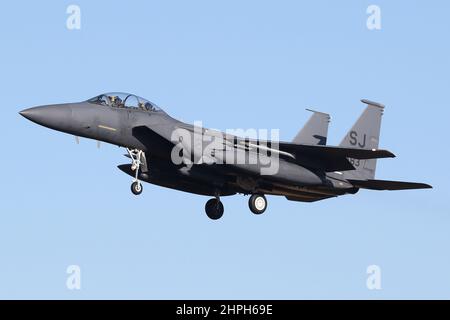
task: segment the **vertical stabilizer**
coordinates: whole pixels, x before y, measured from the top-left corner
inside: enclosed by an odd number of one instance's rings
[[[382,104],[363,99],[361,101],[367,105],[364,111],[350,130],[346,135],[340,144],[340,146],[364,149],[377,149],[379,145],[380,130],[381,124],[381,120],[384,108]],[[376,168],[376,159],[361,160],[355,159],[349,159],[355,168],[357,170],[345,171],[343,174],[344,178],[349,179],[355,179],[359,180],[374,179]]]
[[[327,140],[328,128],[330,120],[330,115],[322,112],[306,109],[309,111],[313,112],[313,113],[302,129],[298,133],[295,137],[292,142],[296,144],[324,145],[326,145]]]

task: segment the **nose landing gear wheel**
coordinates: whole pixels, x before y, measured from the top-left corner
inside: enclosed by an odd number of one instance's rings
[[[258,215],[264,213],[267,207],[267,201],[264,195],[260,194],[253,194],[249,199],[249,207],[252,212],[253,213]]]
[[[205,206],[205,211],[208,217],[213,220],[217,220],[217,219],[221,218],[224,212],[224,207],[221,201],[215,198],[208,200]]]
[[[131,184],[131,190],[134,195],[139,195],[141,194],[143,190],[143,186],[142,185],[139,181],[136,181]]]
[[[145,157],[145,153],[141,150],[133,149],[126,148],[129,156],[132,161],[131,170],[135,172],[135,176],[132,184],[131,185],[131,190],[134,195],[139,195],[142,193],[143,189],[141,182],[139,180],[139,171],[141,167],[142,163],[146,165]]]

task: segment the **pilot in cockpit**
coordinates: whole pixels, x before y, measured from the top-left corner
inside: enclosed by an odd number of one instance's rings
[[[146,102],[145,105],[145,109],[149,111],[154,111],[154,107],[153,106],[150,102]]]
[[[139,102],[139,109],[146,111],[150,110],[148,109],[146,103],[143,102]]]
[[[120,107],[124,106],[122,104],[122,99],[121,101],[120,97],[116,96],[111,96],[109,97],[111,102],[112,107],[122,108]]]

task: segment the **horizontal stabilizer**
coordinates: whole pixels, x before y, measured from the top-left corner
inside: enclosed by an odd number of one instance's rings
[[[393,153],[387,150],[379,149],[370,149],[372,150],[353,148],[349,148],[326,146],[318,146],[298,145],[296,149],[298,151],[310,154],[321,155],[325,155],[333,157],[344,157],[356,159],[371,159],[388,158],[392,158],[396,156]]]
[[[433,187],[425,183],[403,182],[399,181],[379,180],[347,180],[357,188],[361,188],[375,190],[397,190],[418,189],[422,189],[431,188]]]
[[[328,172],[333,171],[338,171],[353,170],[356,168],[349,162],[348,158],[357,159],[367,159],[390,158],[395,157],[395,155],[389,151],[378,149],[363,149],[343,147],[312,145],[306,145],[287,143],[280,143],[279,148],[282,151],[292,154],[299,164],[307,167],[321,169]]]
[[[283,151],[286,151],[295,155],[321,156],[332,157],[340,157],[358,159],[371,159],[388,158],[392,158],[396,156],[393,153],[387,150],[379,149],[365,149],[351,148],[341,147],[327,146],[311,145],[307,145],[284,143],[280,143],[279,149]]]

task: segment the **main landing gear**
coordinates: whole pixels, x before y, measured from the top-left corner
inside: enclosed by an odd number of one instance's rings
[[[250,209],[253,213],[258,215],[264,213],[267,207],[267,202],[266,197],[262,194],[253,194],[249,199],[249,207]]]
[[[224,207],[221,201],[219,196],[215,197],[217,198],[213,198],[209,200],[208,200],[205,206],[205,211],[208,217],[213,220],[216,220],[221,218],[224,212]]]
[[[131,192],[135,195],[139,195],[142,193],[143,189],[142,183],[140,182],[139,177],[139,170],[142,164],[143,154],[144,154],[142,150],[132,149],[127,148],[127,151],[132,161],[131,169],[136,172],[135,173],[135,177],[132,184],[131,185]]]
[[[207,215],[210,219],[215,220],[220,219],[223,215],[224,211],[224,207],[218,195],[214,198],[208,200],[205,206],[205,211]],[[267,201],[266,197],[262,194],[252,194],[249,200],[249,207],[252,212],[257,215],[264,213],[267,208]]]

